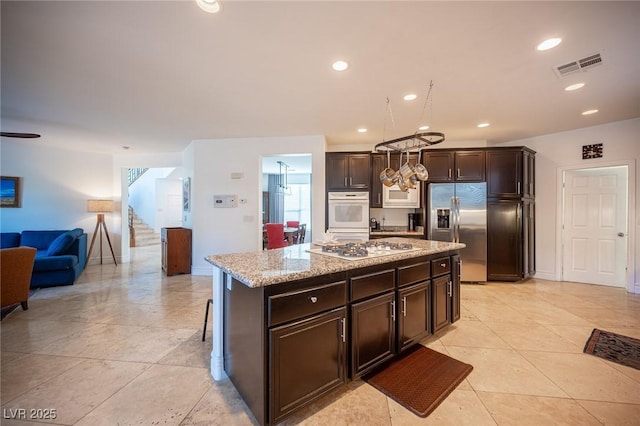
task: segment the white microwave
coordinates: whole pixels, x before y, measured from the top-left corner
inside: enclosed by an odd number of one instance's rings
[[[383,208],[420,208],[421,194],[421,187],[420,182],[417,182],[414,188],[404,192],[399,189],[397,185],[394,185],[390,187],[383,185]]]

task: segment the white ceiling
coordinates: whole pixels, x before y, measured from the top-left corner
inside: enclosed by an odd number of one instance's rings
[[[447,135],[447,146],[478,140],[494,143],[640,117],[640,2],[438,2],[422,1],[400,2],[225,1],[220,15],[204,14],[192,1],[125,1],[13,2],[1,1],[2,62],[1,67],[2,131],[42,133],[42,139],[20,142],[96,152],[118,153],[179,152],[195,139],[306,135],[325,135],[329,144],[362,144],[364,150],[378,142],[412,134],[423,121]],[[605,62],[591,70],[559,79],[552,67],[601,52]],[[538,53],[534,46],[551,35],[563,37],[562,45],[550,51]],[[336,74],[330,66],[335,59],[349,60],[351,69]],[[562,88],[579,80],[587,84],[581,91],[567,93]],[[422,112],[429,81],[433,81],[432,103]],[[410,104],[401,98],[410,91],[420,96]],[[389,97],[394,125],[384,110]],[[581,116],[582,110],[598,108],[596,115]],[[475,126],[485,120],[492,124],[484,130]],[[368,133],[356,133],[359,127],[369,128]]]

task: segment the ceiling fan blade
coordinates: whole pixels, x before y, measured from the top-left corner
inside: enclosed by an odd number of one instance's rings
[[[9,132],[0,132],[0,136],[4,137],[17,138],[40,138],[41,136],[40,134],[30,133]]]

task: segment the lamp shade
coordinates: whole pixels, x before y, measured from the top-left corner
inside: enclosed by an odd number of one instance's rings
[[[96,213],[107,212],[113,212],[114,208],[114,202],[111,200],[87,200],[87,211]]]

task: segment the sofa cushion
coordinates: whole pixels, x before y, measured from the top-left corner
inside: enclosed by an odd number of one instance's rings
[[[69,231],[60,235],[52,241],[48,248],[47,253],[48,256],[56,256],[64,254],[68,251],[77,237],[71,232],[73,231]]]
[[[18,247],[20,244],[20,240],[21,236],[20,233],[12,232],[4,232],[0,234],[0,248],[7,248]]]
[[[74,268],[78,263],[77,256],[71,255],[58,255],[56,256],[36,256],[34,263],[34,272],[52,271],[59,270],[65,270]]]

